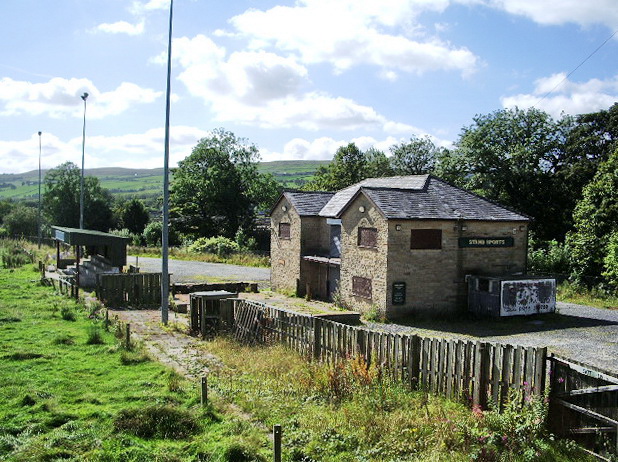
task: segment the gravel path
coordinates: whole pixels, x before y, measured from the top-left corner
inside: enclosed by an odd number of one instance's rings
[[[517,317],[495,320],[452,319],[448,320],[412,320],[407,325],[393,324],[367,323],[373,328],[394,333],[417,333],[423,335],[449,338],[481,340],[486,342],[515,344],[525,346],[547,346],[549,352],[587,364],[603,370],[618,377],[618,310],[609,310],[557,302],[557,314],[542,315],[531,317]]]
[[[261,288],[270,285],[270,268],[260,268],[226,264],[176,260],[169,259],[169,270],[172,274],[171,279],[172,283],[181,282],[221,282],[228,281],[251,282],[258,282]],[[155,258],[139,257],[138,264],[141,272],[161,272],[161,258]],[[130,256],[128,259],[128,264],[135,264],[136,257]]]

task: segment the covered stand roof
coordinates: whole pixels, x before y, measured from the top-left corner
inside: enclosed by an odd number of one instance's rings
[[[79,229],[55,226],[51,226],[54,231],[54,239],[69,245],[96,246],[104,245],[109,246],[126,246],[129,238],[119,236],[94,230]]]

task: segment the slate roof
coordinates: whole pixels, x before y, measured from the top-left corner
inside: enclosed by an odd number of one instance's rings
[[[429,175],[413,175],[411,176],[400,176],[380,178],[369,178],[339,191],[332,197],[320,212],[319,215],[325,217],[339,217],[342,211],[362,187],[381,188],[407,190],[422,190],[426,185]]]
[[[459,219],[470,220],[505,221],[529,221],[529,217],[510,210],[491,201],[447,183],[435,177],[428,175],[416,175],[405,177],[397,177],[366,180],[343,190],[334,195],[322,210],[319,216],[339,217],[357,194],[362,192],[374,203],[387,219],[432,219],[455,220]],[[379,182],[373,180],[392,180],[390,187],[389,181]]]
[[[300,216],[318,216],[319,212],[334,195],[336,193],[328,192],[299,192],[287,191],[282,194],[294,207]]]

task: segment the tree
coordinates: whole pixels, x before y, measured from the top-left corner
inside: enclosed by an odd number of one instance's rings
[[[601,164],[592,182],[584,188],[583,194],[574,211],[574,229],[566,238],[571,250],[572,265],[577,276],[581,279],[588,277],[599,277],[604,269],[604,260],[608,252],[608,244],[613,233],[618,232],[618,148],[607,160]]]
[[[22,204],[18,204],[4,217],[3,222],[9,236],[37,236],[38,232],[38,211],[36,208],[27,206]]]
[[[283,187],[270,172],[265,174],[258,174],[254,180],[250,182],[250,188],[248,192],[249,195],[259,211],[268,211],[279,197],[283,191]]]
[[[74,164],[69,161],[51,170],[45,175],[43,200],[44,212],[50,224],[60,226],[79,228],[80,204],[80,180],[81,176],[80,169]],[[87,176],[84,180],[84,228],[105,231],[113,227],[113,216],[111,207],[113,199],[109,191],[101,187],[97,177]]]
[[[403,142],[390,147],[391,156],[390,162],[395,175],[415,175],[433,173],[439,158],[441,151],[428,136],[420,138],[418,137],[412,137],[409,142]]]
[[[532,226],[538,238],[545,240],[556,238],[562,239],[568,228],[569,212],[563,184],[557,179],[555,172],[564,160],[564,147],[571,124],[569,119],[555,121],[545,112],[535,109],[521,110],[516,108],[497,111],[488,115],[475,116],[473,125],[464,128],[456,145],[456,158],[451,157],[451,167],[459,168],[461,172],[459,184],[482,195],[535,218]]]
[[[384,152],[372,147],[365,151],[366,163],[366,177],[369,178],[385,177],[392,176],[395,174],[393,170],[389,159]]]
[[[259,154],[256,146],[222,129],[217,129],[208,137],[201,139],[188,157],[179,162],[179,166],[175,169],[170,188],[170,215],[177,231],[193,238],[222,235],[233,239],[239,227],[250,229],[255,213],[256,198],[254,189],[252,194],[252,185],[259,177],[257,166]]]
[[[136,198],[130,199],[130,201],[117,204],[118,224],[120,229],[124,228],[128,229],[133,234],[141,234],[150,220],[149,214],[143,202]]]

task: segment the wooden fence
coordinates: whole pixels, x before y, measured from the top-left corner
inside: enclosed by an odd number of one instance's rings
[[[539,395],[545,390],[546,362],[546,348],[528,348],[474,341],[439,339],[374,331],[361,327],[346,325],[269,306],[258,302],[236,299],[234,305],[234,334],[238,340],[250,343],[280,342],[308,357],[331,362],[359,355],[369,364],[378,364],[396,380],[400,380],[414,388],[420,388],[449,397],[463,396],[469,399],[471,404],[486,408],[490,400],[504,405],[510,390],[520,390],[523,396]]]
[[[613,455],[618,455],[618,378],[575,362],[553,356],[550,359],[550,397],[549,422],[551,431],[559,435],[573,439],[597,455],[608,460]]]
[[[108,306],[115,307],[128,307],[139,308],[160,306],[161,302],[161,277],[162,273],[137,273],[129,274],[125,273],[123,274],[101,274],[97,275],[96,293],[98,299]]]
[[[72,298],[76,297],[77,293],[77,286],[75,283],[75,276],[61,276],[57,279],[50,279],[52,285],[60,294],[68,296]],[[56,282],[58,286],[56,287]]]

